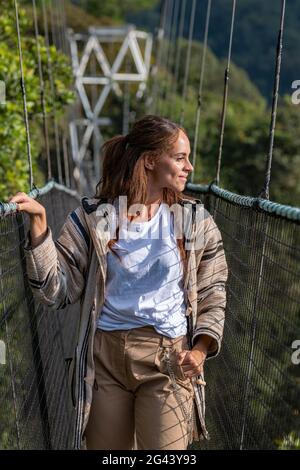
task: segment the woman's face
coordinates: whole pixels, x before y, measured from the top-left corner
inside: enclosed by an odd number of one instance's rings
[[[191,151],[189,140],[183,131],[180,130],[177,140],[174,144],[172,150],[168,153],[163,155],[155,164],[152,172],[151,170],[152,178],[152,184],[155,184],[157,189],[168,188],[183,192],[189,174],[193,169],[193,167],[189,160],[189,156]]]

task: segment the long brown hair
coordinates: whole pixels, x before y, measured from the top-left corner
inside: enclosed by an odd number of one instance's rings
[[[102,171],[102,177],[96,187],[96,194],[93,196],[97,199],[106,198],[112,200],[121,195],[127,196],[128,209],[133,204],[145,204],[147,199],[147,189],[148,179],[144,162],[146,154],[150,155],[158,160],[162,154],[171,150],[181,130],[187,135],[186,130],[181,126],[165,118],[153,115],[146,115],[135,123],[127,136],[122,135],[118,135],[106,141],[102,147],[102,156],[103,160]],[[162,202],[166,203],[169,207],[177,203],[184,198],[194,200],[194,198],[184,195],[180,192],[169,188],[163,188],[163,195]],[[184,273],[186,273],[186,253],[184,247],[185,239],[183,237],[176,240],[180,253],[184,269]],[[112,248],[114,243],[118,240],[119,231],[117,226],[116,233],[117,239],[112,239],[107,243],[110,250],[117,254]]]

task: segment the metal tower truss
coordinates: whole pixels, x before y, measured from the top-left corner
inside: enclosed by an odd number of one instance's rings
[[[103,140],[101,129],[111,124],[111,118],[103,116],[103,108],[111,92],[120,97],[124,97],[128,87],[134,83],[138,84],[136,96],[139,100],[143,95],[149,73],[152,44],[152,36],[148,33],[136,30],[132,24],[121,28],[109,27],[90,27],[87,34],[80,34],[68,29],[68,37],[70,45],[72,63],[75,86],[82,108],[76,117],[73,116],[69,124],[73,159],[76,169],[75,173],[76,179],[86,183],[81,190],[88,191],[93,189],[101,176],[100,151]],[[92,100],[88,95],[87,90],[89,86],[92,91]],[[85,167],[88,163],[91,167],[87,176]],[[110,55],[105,52],[109,43]],[[131,70],[127,67],[129,59]],[[125,91],[122,90],[122,83]]]

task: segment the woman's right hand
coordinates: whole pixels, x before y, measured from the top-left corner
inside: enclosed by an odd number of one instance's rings
[[[12,203],[13,202],[17,204],[17,210],[26,212],[30,218],[30,228],[31,244],[33,248],[42,242],[47,232],[47,224],[46,211],[44,207],[34,199],[29,196],[23,192],[18,192],[17,194],[9,199],[8,202]]]

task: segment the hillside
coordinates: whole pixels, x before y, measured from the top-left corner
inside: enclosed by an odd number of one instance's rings
[[[232,53],[232,58],[235,64],[245,69],[253,82],[269,102],[272,95],[274,64],[280,16],[281,1],[244,0],[237,3],[234,35]],[[284,44],[283,54],[281,83],[280,90],[282,94],[291,92],[291,82],[300,78],[300,56],[299,52],[300,30],[300,2],[296,0],[289,0],[286,7],[285,28],[283,40]],[[227,55],[232,0],[213,0],[212,5],[209,38],[210,47],[217,57],[224,59]],[[157,4],[150,12],[128,13],[127,20],[152,31],[158,22],[159,14],[159,8]],[[207,0],[197,0],[196,21],[194,39],[203,41],[203,34]],[[188,37],[189,18],[192,0],[187,0],[187,10],[185,22],[184,35]]]

